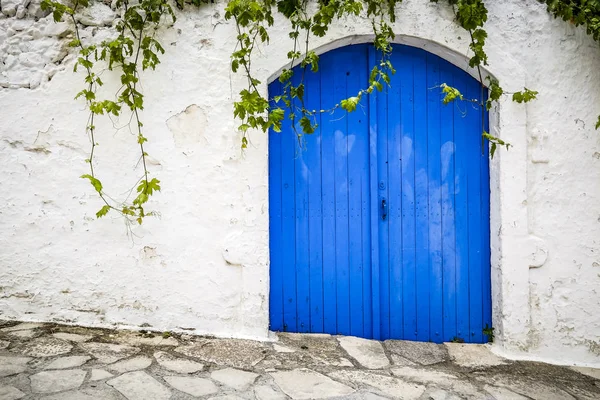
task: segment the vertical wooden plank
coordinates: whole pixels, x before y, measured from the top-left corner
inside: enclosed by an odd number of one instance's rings
[[[310,324],[310,310],[309,287],[310,278],[309,269],[309,249],[308,192],[308,176],[310,175],[312,166],[306,162],[307,148],[314,144],[310,136],[302,134],[302,130],[297,117],[296,122],[297,132],[302,135],[296,142],[296,153],[294,158],[295,178],[295,203],[296,237],[295,241],[296,253],[295,261],[296,263],[296,282],[297,332],[305,333],[309,332]],[[292,81],[294,85],[298,85],[301,81],[302,72],[300,68],[296,68]]]
[[[466,150],[468,155],[468,223],[469,239],[468,243],[469,267],[469,324],[470,342],[479,343],[483,342],[483,303],[482,270],[483,266],[481,262],[482,238],[486,233],[482,232],[481,221],[481,131],[483,130],[481,110],[479,104],[474,104],[468,110],[468,125]],[[472,80],[468,84],[467,96],[481,102],[480,84]]]
[[[430,273],[429,277],[430,319],[430,340],[440,344],[443,340],[443,295],[442,239],[441,172],[441,144],[440,140],[442,125],[441,117],[442,97],[440,86],[439,58],[428,53],[427,60],[427,84],[428,146],[428,193],[429,261]]]
[[[283,330],[283,302],[282,279],[283,267],[282,240],[282,204],[281,200],[282,194],[282,187],[281,182],[282,178],[281,159],[281,138],[283,133],[276,133],[271,129],[269,133],[268,145],[269,167],[269,238],[270,260],[270,281],[269,304],[270,325],[269,329],[273,331],[279,331]],[[269,94],[271,98],[281,93],[281,86],[277,80],[269,85]],[[271,107],[277,106],[272,102]]]
[[[335,128],[340,123],[335,120],[341,117],[341,112],[336,115],[326,114],[321,115],[321,166],[322,202],[323,258],[323,292],[324,332],[332,334],[337,334],[337,288],[336,281],[337,277],[336,266],[335,191]],[[336,70],[335,53],[327,53],[321,57],[320,65],[321,75],[321,104],[323,109],[328,109],[334,106],[336,102],[332,77]]]
[[[374,299],[372,293],[372,275],[371,246],[371,202],[370,179],[369,156],[369,124],[367,115],[366,126],[367,129],[363,130],[362,145],[364,148],[360,162],[362,167],[361,174],[360,190],[361,206],[360,214],[361,220],[361,248],[362,286],[363,318],[363,337],[373,339],[373,303]]]
[[[378,174],[375,180],[377,199],[372,215],[377,220],[379,243],[379,285],[380,317],[380,339],[385,340],[391,338],[390,327],[392,315],[391,310],[390,297],[391,293],[390,280],[391,268],[389,251],[391,246],[389,233],[390,211],[394,204],[390,205],[391,201],[388,189],[388,132],[394,128],[394,121],[390,119],[390,115],[397,115],[394,110],[390,113],[388,107],[388,99],[393,99],[392,91],[399,85],[394,84],[397,74],[391,77],[392,81],[391,86],[378,94],[376,98],[377,116],[377,132],[376,136],[377,148],[376,158]],[[388,217],[383,221],[381,206],[384,199],[388,206]],[[392,62],[396,65],[396,54],[395,51],[392,55]]]
[[[430,304],[429,281],[430,277],[429,264],[429,251],[428,184],[428,125],[430,118],[427,112],[427,52],[420,50],[415,50],[414,67],[414,130],[415,136],[414,140],[415,162],[415,225],[416,235],[415,239],[416,249],[415,255],[416,275],[416,340],[423,341],[430,341]]]
[[[399,69],[402,77],[401,88],[401,156],[402,172],[401,176],[402,194],[402,259],[403,279],[402,284],[404,339],[411,340],[416,340],[416,239],[415,208],[415,122],[414,109],[415,105],[414,88],[414,61],[415,57],[413,48],[403,48],[403,53],[406,57]]]
[[[364,239],[369,239],[363,237],[363,220],[362,215],[363,197],[369,198],[368,192],[363,192],[363,182],[368,181],[368,164],[366,156],[368,152],[368,103],[366,97],[355,112],[347,114],[348,176],[348,195],[349,207],[348,211],[349,259],[350,323],[350,335],[364,337],[365,333],[364,324],[363,280],[364,276],[363,268],[370,268],[363,261],[363,253]],[[350,56],[353,62],[353,69],[346,75],[347,89],[347,96],[353,96],[368,85],[367,64],[367,45],[362,45],[352,46]]]
[[[487,139],[484,144],[484,151],[480,158],[481,162],[481,220],[482,244],[481,258],[483,297],[483,326],[492,327],[492,304],[491,281],[490,227],[490,184],[489,161],[489,144]],[[485,125],[486,131],[489,131],[489,115],[486,111],[485,116]],[[487,94],[483,101],[487,100]]]
[[[309,215],[308,229],[309,265],[310,325],[309,331],[318,333],[323,332],[323,243],[321,175],[322,168],[321,161],[321,140],[320,115],[315,115],[316,122],[319,126],[314,134],[306,136],[306,157],[308,180],[308,193]],[[320,72],[314,73],[308,71],[305,79],[307,108],[317,110],[321,109],[321,97]]]
[[[337,291],[337,334],[350,335],[350,300],[349,285],[350,281],[349,270],[349,215],[348,211],[349,201],[348,191],[349,187],[348,176],[348,126],[347,113],[343,113],[344,117],[334,122],[335,158],[335,193],[336,223],[335,227],[336,249],[336,263],[337,273],[336,277]],[[344,47],[336,54],[337,70],[333,75],[334,88],[333,93],[336,100],[343,99],[349,96],[346,85],[348,75],[354,75],[358,73],[349,55],[350,50]]]
[[[387,139],[387,144],[380,154],[385,154],[385,164],[381,166],[386,168],[387,173],[385,183],[387,192],[388,218],[382,223],[387,226],[388,242],[382,244],[386,249],[388,256],[389,293],[387,294],[389,305],[389,337],[393,339],[404,339],[403,324],[404,307],[403,296],[403,268],[402,259],[403,255],[402,242],[402,149],[403,119],[404,115],[401,111],[403,106],[401,102],[402,96],[402,90],[406,90],[406,83],[408,79],[412,85],[412,67],[405,65],[408,61],[402,47],[396,47],[392,55],[392,63],[398,70],[391,80],[387,95],[387,127],[386,132],[382,132],[382,136]]]
[[[297,332],[297,307],[296,284],[296,207],[295,184],[295,163],[297,144],[296,136],[293,133],[289,119],[286,119],[282,126],[282,149],[281,153],[282,185],[282,244],[281,249],[283,256],[283,296],[284,300],[283,309],[283,331]]]
[[[377,107],[381,94],[377,92],[369,96],[369,167],[370,179],[367,187],[370,194],[370,202],[367,214],[370,218],[370,227],[369,232],[371,236],[370,245],[371,268],[369,272],[372,274],[371,283],[370,300],[366,294],[365,300],[371,302],[372,306],[371,322],[373,339],[381,340],[381,301],[380,278],[380,263],[379,252],[380,246],[378,205],[379,207],[378,184],[379,179],[378,172],[378,141],[379,133],[378,116],[380,112]],[[378,60],[376,51],[373,45],[369,45],[369,73],[376,64]],[[368,286],[364,293],[369,293]]]
[[[456,248],[455,244],[454,207],[455,154],[454,131],[454,109],[455,105],[452,103],[442,107],[441,126],[441,148],[440,152],[441,168],[441,183],[442,219],[442,246],[443,268],[443,310],[444,326],[443,341],[451,341],[456,335],[456,289],[455,256]],[[452,73],[454,67],[444,60],[440,60],[440,81],[450,86],[454,84]]]
[[[455,216],[456,260],[456,289],[457,331],[456,336],[468,342],[470,341],[469,328],[469,252],[468,248],[470,239],[469,228],[467,221],[468,211],[468,203],[467,198],[469,182],[468,177],[468,161],[469,155],[467,147],[468,143],[467,137],[473,129],[472,111],[474,107],[468,102],[457,101],[454,105],[455,174],[454,194]],[[468,81],[472,78],[462,71],[455,68],[454,73],[454,86],[467,97],[471,94],[468,89]]]

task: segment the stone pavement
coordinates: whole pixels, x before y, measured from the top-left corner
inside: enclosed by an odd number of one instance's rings
[[[33,399],[58,400],[115,400],[212,399],[219,400],[348,399],[352,400],[407,399],[453,400],[458,399],[536,399],[543,400],[600,399],[600,370],[558,367],[540,363],[507,361],[494,355],[484,345],[438,344],[397,341],[378,342],[352,337],[337,337],[324,335],[279,334],[279,341],[272,343],[143,332],[116,331],[44,324],[8,322],[0,321],[0,400]]]

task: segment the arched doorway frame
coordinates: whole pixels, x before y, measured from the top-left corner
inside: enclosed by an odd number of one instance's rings
[[[509,151],[501,149],[490,162],[490,226],[492,309],[492,317],[496,336],[495,347],[499,351],[525,347],[528,340],[525,327],[531,324],[529,304],[529,267],[537,267],[546,260],[531,259],[537,244],[536,238],[530,236],[527,223],[527,106],[512,102],[509,96],[505,96],[489,112],[489,126],[492,134],[501,138],[512,145]],[[459,50],[429,39],[409,35],[397,34],[392,43],[419,48],[442,58],[479,80],[479,71],[468,66],[469,55]],[[510,57],[496,54],[496,58],[502,58],[502,64],[489,66],[481,70],[484,83],[488,76],[498,79],[508,91],[522,90],[526,85],[526,71]],[[318,54],[322,54],[332,50],[354,44],[373,43],[374,35],[346,35],[312,49]],[[277,70],[271,71],[266,82],[261,87],[264,96],[268,96],[268,84],[278,78],[282,70],[291,66],[284,59],[278,64],[271,59],[270,65],[281,65]]]

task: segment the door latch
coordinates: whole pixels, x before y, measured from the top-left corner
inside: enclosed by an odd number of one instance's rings
[[[388,209],[386,199],[382,199],[381,204],[381,219],[385,221],[387,217]]]

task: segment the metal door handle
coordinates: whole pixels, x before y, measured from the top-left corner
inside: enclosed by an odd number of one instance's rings
[[[381,204],[381,211],[382,215],[381,216],[382,220],[386,220],[387,216],[387,211],[388,213],[387,207],[387,203],[385,199],[382,199]]]

